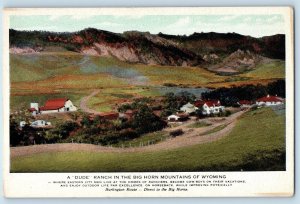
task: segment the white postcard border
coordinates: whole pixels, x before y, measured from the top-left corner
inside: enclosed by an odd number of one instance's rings
[[[294,79],[293,14],[292,8],[288,7],[208,7],[196,8],[189,7],[185,8],[100,8],[68,9],[63,8],[15,9],[6,9],[4,13],[4,30],[3,83],[3,92],[4,136],[3,150],[4,160],[4,186],[5,196],[10,197],[193,197],[206,196],[217,197],[258,196],[292,196],[294,192]],[[145,173],[10,173],[9,170],[9,112],[9,51],[9,15],[53,15],[71,15],[79,12],[91,15],[96,14],[127,15],[137,14],[158,15],[193,15],[217,13],[222,14],[282,14],[285,18],[286,42],[286,156],[286,171],[265,172],[175,172]],[[215,187],[203,188],[196,188],[186,192],[172,192],[168,191],[164,192],[151,191],[147,192],[129,192],[99,191],[99,189],[88,188],[84,189],[80,188],[58,188],[57,186],[47,183],[56,180],[66,180],[68,176],[87,176],[108,175],[113,175],[182,175],[189,175],[194,176],[213,175],[220,176],[225,175],[227,179],[242,180],[246,181],[246,185],[236,185],[230,188]]]

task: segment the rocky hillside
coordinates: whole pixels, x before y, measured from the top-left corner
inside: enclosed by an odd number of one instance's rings
[[[179,46],[182,46],[198,54],[203,55],[213,53],[217,54],[221,57],[226,56],[238,50],[248,50],[257,54],[259,54],[265,57],[276,59],[285,59],[285,35],[279,34],[271,36],[267,36],[260,38],[255,38],[250,36],[246,36],[235,33],[218,33],[211,32],[207,33],[195,33],[191,35],[187,36],[182,36],[168,35],[160,33],[157,35],[164,38],[170,40],[175,43]]]
[[[156,35],[145,32],[132,31],[121,33],[115,33],[89,28],[78,32],[68,33],[60,33],[41,31],[22,31],[10,30],[10,53],[27,53],[42,52],[50,49],[64,49],[88,55],[117,57],[117,59],[131,63],[140,63],[154,65],[187,66],[198,66],[205,67],[213,71],[218,71],[218,65],[227,64],[233,58],[240,60],[232,62],[234,66],[239,63],[243,65],[248,64],[252,64],[252,60],[256,61],[260,55],[264,57],[280,59],[284,59],[285,55],[285,35],[277,35],[260,38],[255,38],[232,33],[223,34],[221,33],[195,33],[189,36],[181,36],[167,35],[160,33]],[[236,52],[254,53],[247,56],[234,57]],[[243,70],[229,65],[228,71],[233,70],[238,71]],[[226,66],[223,66],[226,72]],[[255,59],[252,58],[255,54]]]
[[[179,47],[174,43],[168,40],[149,33],[133,32],[127,32],[120,34],[94,29],[87,29],[74,33],[62,33],[40,32],[30,32],[10,30],[10,51],[16,53],[21,53],[22,49],[26,52],[37,52],[46,49],[50,46],[64,47],[66,49],[88,55],[105,56],[110,56],[115,57],[120,60],[132,63],[139,63],[155,65],[186,66],[196,66],[200,65],[204,62],[200,56],[189,50]]]
[[[232,73],[238,73],[247,71],[255,68],[256,66],[257,65],[263,61],[265,61],[269,60],[269,58],[263,57],[248,50],[244,51],[239,49],[238,50],[232,53],[228,56],[218,62],[219,57],[216,54],[204,55],[209,57],[203,59],[208,60],[212,65],[208,67],[208,69],[215,72]]]

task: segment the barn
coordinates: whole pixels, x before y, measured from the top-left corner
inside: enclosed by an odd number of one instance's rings
[[[39,108],[41,114],[54,113],[58,112],[62,112],[77,111],[77,107],[73,105],[73,104],[70,99],[64,98],[58,98],[56,99],[51,99],[46,101],[45,105]]]
[[[77,107],[73,105],[72,101],[66,98],[58,98],[56,99],[51,99],[47,100],[44,106],[40,107],[39,107],[38,103],[31,103],[31,108],[28,110],[34,115],[38,113],[42,114],[55,113],[62,112],[66,112],[77,111]]]

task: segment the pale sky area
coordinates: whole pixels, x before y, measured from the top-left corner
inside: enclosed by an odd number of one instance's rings
[[[139,15],[141,16],[133,15],[116,16],[112,15],[37,15],[33,16],[10,16],[10,28],[18,30],[37,30],[61,32],[69,32],[78,31],[90,27],[109,31],[119,33],[126,31],[136,30],[145,32],[148,31],[153,34],[156,34],[160,32],[167,34],[180,35],[189,35],[195,32],[217,32],[222,33],[233,32],[245,35],[249,35],[255,37],[267,36],[277,34],[285,34],[284,29],[284,18],[280,15]]]

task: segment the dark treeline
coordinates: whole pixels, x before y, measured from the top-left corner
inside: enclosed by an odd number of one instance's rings
[[[240,100],[245,100],[254,101],[259,98],[265,96],[269,94],[272,95],[276,95],[280,97],[285,98],[285,80],[277,80],[277,81],[270,83],[267,85],[260,85],[262,84],[254,85],[248,85],[238,86],[240,87],[235,86],[228,88],[219,88],[209,92],[202,93],[202,98],[207,100],[208,99],[219,99],[222,104],[227,106],[231,106],[235,104]]]

